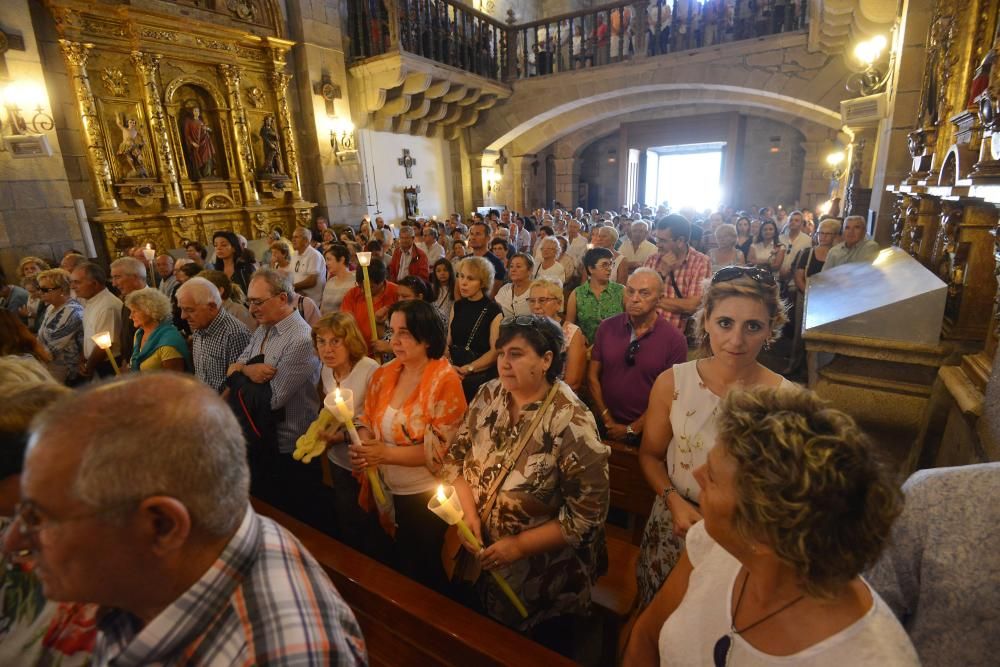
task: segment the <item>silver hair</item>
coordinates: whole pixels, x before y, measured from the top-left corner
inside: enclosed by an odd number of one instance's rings
[[[0,396],[4,396],[10,393],[15,393],[25,385],[49,382],[55,382],[51,374],[44,365],[32,356],[20,356],[9,355],[0,357]]]
[[[851,215],[844,218],[843,224],[843,228],[846,228],[846,226],[849,221],[856,220],[861,221],[862,229],[866,229],[867,225],[867,221],[864,216],[858,215]]]
[[[556,237],[552,236],[548,236],[543,238],[540,242],[539,247],[539,251],[543,248],[545,244],[550,243],[555,244],[556,252],[556,258],[560,257],[562,253],[562,247],[560,241]]]
[[[826,218],[819,222],[816,228],[816,232],[822,231],[824,227],[833,228],[835,234],[839,234],[841,231],[841,222],[834,218]]]
[[[82,502],[96,509],[125,508],[152,496],[170,496],[185,506],[195,528],[217,538],[234,532],[244,517],[249,497],[249,475],[243,434],[231,410],[214,391],[191,377],[175,373],[135,374],[73,394],[44,410],[32,423],[30,449],[57,441],[64,447],[82,447],[81,459],[70,492]],[[111,520],[124,521],[124,513],[111,514]]]
[[[619,234],[618,230],[611,226],[603,226],[599,228],[601,234],[609,234],[612,238],[612,246],[619,240]]]
[[[630,229],[635,229],[641,227],[645,229],[648,233],[649,228],[649,224],[644,220],[640,218],[640,219],[636,220],[635,219],[631,225]]]
[[[413,227],[409,225],[401,225],[399,231],[399,237],[405,236],[414,237],[415,235],[415,231]]]
[[[267,268],[261,268],[252,275],[250,282],[260,280],[266,283],[269,287],[271,294],[274,296],[284,293],[289,304],[294,302],[294,294],[293,285],[290,277],[275,270]]]
[[[169,298],[153,287],[147,287],[132,292],[125,297],[125,305],[131,310],[137,310],[143,313],[160,324],[172,316],[172,306]]]
[[[140,261],[133,257],[121,257],[112,262],[110,266],[112,269],[117,268],[122,269],[127,274],[136,277],[145,282],[147,278],[147,273],[145,265]]]
[[[646,275],[650,275],[655,278],[659,291],[662,292],[664,286],[664,282],[662,276],[652,268],[648,267],[640,267],[633,271],[629,278],[639,275],[639,276]]]
[[[301,232],[307,241],[312,241],[312,234],[311,230],[305,227],[298,227],[294,230]]]
[[[210,281],[205,278],[194,276],[184,283],[178,288],[176,293],[179,298],[183,294],[189,294],[196,305],[202,305],[211,303],[218,307],[222,305],[222,298],[218,288]]]

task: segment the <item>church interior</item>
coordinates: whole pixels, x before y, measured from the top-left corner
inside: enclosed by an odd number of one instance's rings
[[[320,236],[327,227],[352,239],[379,221],[391,285],[400,271],[392,245],[415,228],[441,229],[443,263],[485,215],[490,238],[516,218],[532,242],[549,226],[573,255],[574,236],[582,232],[576,285],[586,285],[600,229],[613,228],[610,258],[632,237],[621,223],[646,220],[648,241],[662,252],[660,219],[681,213],[706,235],[700,249],[716,253],[715,229],[753,217],[754,230],[804,216],[819,234],[824,219],[863,221],[863,242],[878,244],[877,257],[817,275],[783,296],[795,308],[774,347],[764,346],[760,362],[777,373],[800,363],[789,378],[855,420],[891,464],[898,485],[918,471],[1000,462],[1000,367],[995,364],[1000,323],[1000,0],[4,0],[0,9],[0,286],[19,283],[24,258],[55,266],[71,251],[114,272],[113,262],[143,249],[154,289],[161,254],[174,261],[195,245],[211,252],[222,231],[236,236],[259,257],[304,228],[328,258]],[[593,583],[587,632],[577,632],[572,652],[538,639],[514,624],[471,612],[462,602],[356,551],[305,517],[255,496],[255,510],[292,532],[323,567],[363,632],[370,665],[642,664],[628,648],[630,634],[644,632],[636,570],[653,502],[675,490],[652,487],[638,441],[608,436],[599,408],[615,408],[581,394],[607,445],[608,512],[605,567]],[[516,224],[503,251],[510,282],[521,250]],[[923,664],[990,664],[986,638],[978,662],[937,662],[921,654]],[[547,267],[541,242],[526,247],[535,264]],[[391,339],[367,294],[372,327]],[[989,497],[1000,498],[1000,468],[993,467]],[[357,290],[368,287],[367,259],[358,266]]]

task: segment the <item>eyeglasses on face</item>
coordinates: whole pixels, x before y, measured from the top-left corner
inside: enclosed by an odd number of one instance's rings
[[[279,295],[276,294],[271,296],[264,299],[248,299],[247,302],[249,308],[259,307],[268,301]]]
[[[728,266],[718,270],[712,277],[711,284],[731,281],[746,276],[757,282],[773,287],[776,283],[773,275],[771,271],[757,267]]]

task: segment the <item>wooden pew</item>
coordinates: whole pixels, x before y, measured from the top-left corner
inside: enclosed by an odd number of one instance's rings
[[[611,525],[607,526],[608,572],[596,582],[593,593],[594,602],[604,617],[604,653],[601,664],[613,664],[615,655],[611,652],[620,642],[622,632],[636,607],[637,599],[636,571],[642,534],[655,497],[645,480],[639,467],[638,447],[631,447],[623,443],[605,440],[611,451],[609,459],[610,506],[628,513],[629,527],[625,530]]]
[[[420,667],[443,666],[544,665],[548,667],[565,667],[575,663],[507,628],[413,581],[391,569],[359,553],[269,505],[255,499],[252,504],[258,512],[275,520],[295,535],[326,571],[342,596],[352,609],[364,634],[372,667]]]

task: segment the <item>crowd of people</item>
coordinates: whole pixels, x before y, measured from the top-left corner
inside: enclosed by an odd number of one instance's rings
[[[608,212],[558,209],[435,218],[332,226],[320,216],[312,229],[275,230],[259,260],[238,233],[217,230],[211,249],[191,240],[180,253],[129,251],[105,266],[70,251],[52,269],[46,258],[24,257],[13,282],[0,273],[0,520],[6,528],[0,664],[93,660],[95,664],[365,663],[364,641],[349,608],[295,537],[248,506],[251,494],[413,579],[587,665],[595,656],[580,653],[593,612],[592,588],[606,571],[610,441],[634,447],[654,497],[635,575],[639,592],[636,624],[625,649],[625,664],[758,665],[915,665],[936,648],[933,633],[912,634],[970,607],[924,608],[935,587],[886,575],[895,564],[935,545],[889,542],[904,496],[853,419],[799,386],[802,297],[811,276],[844,263],[871,261],[879,250],[859,217],[815,219],[810,212],[767,208],[748,213],[726,208],[704,215],[662,207]],[[954,616],[963,636],[946,664],[988,664],[987,622]],[[479,546],[450,536],[427,504],[446,487],[453,488]],[[762,363],[761,354],[782,337],[793,342],[782,374]],[[484,572],[499,572],[524,604],[522,614]],[[50,601],[10,608],[7,599]],[[347,413],[322,406],[348,399]],[[97,345],[93,336],[107,332],[111,348]]]

